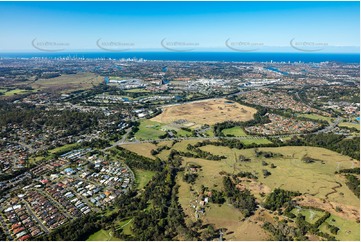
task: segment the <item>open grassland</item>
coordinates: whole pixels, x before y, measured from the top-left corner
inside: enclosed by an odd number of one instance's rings
[[[151,150],[157,148],[157,146],[151,143],[143,143],[139,144],[125,144],[120,146],[126,149],[136,153],[143,156],[148,157],[152,159],[156,158],[152,155],[151,154]]]
[[[239,127],[232,127],[234,128],[225,129],[222,131],[224,135],[242,136],[247,136],[247,134],[244,130],[243,128]]]
[[[237,174],[241,171],[251,172],[258,176],[258,180],[241,179],[239,186],[249,189],[255,196],[259,203],[264,202],[265,197],[263,193],[267,195],[274,189],[279,187],[286,190],[298,191],[304,194],[297,201],[302,206],[309,206],[323,209],[331,213],[340,230],[335,238],[342,240],[357,240],[359,236],[359,225],[356,221],[359,217],[359,199],[347,188],[345,178],[334,171],[354,167],[359,167],[359,161],[323,148],[294,146],[280,147],[259,147],[258,151],[274,153],[274,157],[268,158],[261,156],[256,157],[255,148],[247,149],[231,149],[227,147],[209,145],[199,148],[214,154],[228,157],[219,161],[183,157],[182,167],[192,164],[200,165],[201,169],[197,171],[198,177],[193,185],[183,181],[183,172],[178,172],[177,181],[179,188],[179,201],[186,215],[185,219],[187,224],[196,221],[195,208],[191,205],[196,203],[199,193],[203,186],[220,191],[223,190],[223,176],[221,172],[232,174]],[[273,215],[262,209],[258,210],[256,214],[244,220],[242,213],[227,202],[220,206],[212,203],[206,205],[204,214],[198,213],[204,224],[212,224],[217,228],[227,228],[224,232],[224,238],[228,240],[270,240],[270,235],[260,227],[261,221],[269,221],[274,224]],[[302,208],[301,210],[295,209],[291,212],[296,215],[300,213],[305,216],[307,222],[313,223],[325,213],[312,209]],[[172,149],[185,151],[188,144],[194,144],[201,140],[184,140],[175,144]],[[151,149],[165,144],[151,145],[144,143],[136,144],[131,148],[150,152]],[[157,157],[166,160],[170,150],[163,150]],[[305,155],[316,160],[312,163],[306,163],[301,160]],[[250,159],[250,162],[242,162],[238,160],[240,155]],[[261,171],[265,169],[272,173],[269,177],[264,177]],[[324,223],[320,230],[330,234]],[[336,207],[341,208],[341,212],[336,212]],[[269,164],[262,166],[262,160]],[[271,168],[270,164],[274,164],[277,168]],[[149,175],[143,178],[150,179]],[[166,141],[170,147],[170,141]]]
[[[282,157],[267,158],[255,156],[255,149],[243,149],[245,150],[230,149],[226,147],[207,146],[200,148],[213,154],[224,155],[228,158],[219,162],[219,168],[231,173],[237,173],[240,171],[245,171],[252,172],[258,175],[260,182],[272,189],[278,188],[310,194],[316,197],[329,200],[329,201],[357,207],[359,206],[359,199],[347,188],[344,179],[334,173],[339,169],[344,169],[354,167],[359,167],[359,161],[350,158],[329,150],[323,148],[311,147],[293,147],[293,146],[273,148],[259,148],[259,151],[265,151],[282,154]],[[251,159],[251,162],[237,162],[235,165],[235,160],[240,154]],[[320,160],[313,163],[306,163],[301,160],[305,156]],[[264,178],[262,174],[263,168],[271,172],[270,176]],[[269,165],[264,167],[262,164],[262,160],[266,161]],[[275,164],[276,168],[270,168],[271,163]]]
[[[229,120],[234,121],[247,121],[252,119],[257,110],[253,108],[241,105],[237,103],[229,101],[225,99],[212,99],[208,100],[198,101],[177,105],[165,106],[162,113],[155,117],[150,120],[156,121],[162,123],[171,123],[175,121],[183,119],[198,124],[207,124],[212,125],[216,123],[225,121]]]
[[[300,114],[297,116],[302,117],[303,117],[315,120],[319,120],[328,121],[326,122],[331,123],[333,119],[333,118],[320,115],[316,114]]]
[[[272,158],[256,157],[255,149],[231,149],[227,147],[209,145],[200,148],[216,155],[225,155],[227,159],[216,161],[184,157],[184,165],[188,162],[194,162],[202,166],[203,171],[197,179],[199,182],[199,189],[202,184],[214,189],[222,183],[222,177],[219,172],[224,171],[232,174],[236,174],[242,171],[252,172],[258,176],[258,181],[263,184],[265,190],[269,189],[272,190],[279,187],[286,190],[297,191],[316,198],[323,199],[334,203],[347,205],[352,207],[359,211],[359,199],[348,189],[345,179],[334,173],[338,170],[361,166],[358,161],[351,158],[323,148],[313,147],[290,146],[280,147],[258,148],[259,151],[270,152],[277,154],[281,154],[283,156],[276,156]],[[140,144],[124,145],[123,147],[133,151],[140,152],[150,157],[150,150],[157,146],[147,143]],[[172,149],[181,151],[185,151],[188,144],[195,144],[200,140],[185,140],[175,144]],[[236,162],[236,159],[240,154],[252,160],[249,162]],[[317,161],[311,163],[306,163],[301,160],[305,156],[311,157]],[[165,160],[170,151],[162,151],[158,157]],[[262,173],[263,168],[271,172],[270,176],[264,177]],[[262,161],[266,161],[269,165],[263,166]],[[273,163],[277,168],[269,167]]]
[[[89,89],[97,85],[103,81],[103,77],[98,76],[92,73],[79,73],[71,75],[63,75],[58,77],[47,79],[39,79],[30,85],[35,89],[45,90],[50,91],[59,91],[65,93],[73,92],[73,91]]]
[[[133,169],[134,173],[135,173],[135,177],[137,188],[138,189],[143,189],[145,186],[152,178],[155,174],[155,172],[141,169]]]
[[[331,215],[326,221],[326,222],[321,225],[320,228],[321,231],[335,236],[337,240],[344,241],[359,241],[360,239],[360,224],[355,221],[347,220],[343,218],[333,215]],[[337,234],[337,235],[332,234],[328,228],[326,223],[338,227],[340,229]]]
[[[340,127],[353,128],[357,128],[355,129],[360,130],[360,124],[347,122],[342,122],[337,125]]]
[[[86,240],[89,241],[119,241],[119,239],[115,237],[112,236],[110,230],[104,230],[102,229],[100,230],[89,236],[90,237]]]

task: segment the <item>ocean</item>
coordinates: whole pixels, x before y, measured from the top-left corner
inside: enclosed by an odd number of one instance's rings
[[[271,53],[269,52],[265,53],[255,52],[251,53],[229,52],[96,52],[78,53],[74,52],[70,53],[60,52],[55,53],[41,52],[35,53],[0,53],[0,58],[24,58],[41,57],[54,58],[67,57],[90,58],[101,58],[122,59],[135,58],[139,59],[152,60],[179,61],[209,61],[232,62],[289,62],[293,63],[295,62],[316,63],[329,61],[330,62],[353,63],[360,63],[360,54],[324,53]]]

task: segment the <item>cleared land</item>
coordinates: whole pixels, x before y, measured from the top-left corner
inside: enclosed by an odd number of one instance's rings
[[[253,108],[249,107],[224,99],[212,99],[208,100],[199,101],[178,105],[166,106],[161,114],[151,119],[153,121],[164,123],[171,123],[178,120],[186,120],[189,122],[193,122],[197,124],[207,124],[212,125],[219,122],[223,122],[228,120],[235,121],[247,121],[252,119],[257,110]]]
[[[55,78],[45,79],[40,79],[31,84],[33,89],[37,89],[51,91],[59,91],[63,93],[73,92],[73,91],[89,89],[96,85],[97,85],[103,81],[103,77],[101,77],[91,73],[80,73],[72,75],[63,75]]]

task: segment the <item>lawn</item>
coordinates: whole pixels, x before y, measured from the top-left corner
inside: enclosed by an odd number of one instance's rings
[[[78,143],[75,143],[71,144],[67,144],[63,146],[62,146],[49,150],[49,152],[53,154],[58,153],[65,153],[71,151],[71,150],[79,148],[79,144]]]
[[[303,117],[315,120],[323,120],[328,122],[331,123],[333,118],[320,115],[316,114],[300,114],[297,116],[302,117]]]
[[[89,241],[117,241],[121,240],[117,238],[112,236],[110,230],[104,230],[102,229],[100,230],[89,236],[90,237],[86,240]]]
[[[230,129],[225,129],[222,131],[224,135],[242,136],[248,136],[246,132],[245,132],[243,128],[236,126],[237,127],[228,128]]]
[[[139,128],[139,130],[135,135],[136,139],[141,140],[148,140],[159,139],[159,135],[160,136],[165,134],[165,131],[160,130],[163,124],[149,120],[144,119],[146,120],[141,120]]]
[[[360,224],[355,221],[350,221],[334,215],[331,215],[326,221],[326,222],[321,225],[320,228],[321,231],[329,234],[335,236],[337,240],[344,241],[359,241],[360,239]],[[330,231],[327,227],[326,223],[338,227],[340,229],[337,234],[337,235],[332,234]]]
[[[355,128],[358,130],[360,130],[360,124],[356,123],[344,122],[342,122],[337,125],[340,127]]]
[[[136,183],[138,189],[143,189],[148,182],[149,182],[156,173],[156,172],[140,169],[133,169],[135,175]]]

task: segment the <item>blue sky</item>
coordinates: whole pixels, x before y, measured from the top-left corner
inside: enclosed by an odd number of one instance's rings
[[[98,46],[110,49],[115,48],[136,50],[165,50],[160,43],[171,48],[220,51],[230,49],[225,45],[226,40],[236,48],[244,50],[254,50],[277,51],[283,49],[290,51],[297,51],[289,46],[291,40],[301,48],[316,49],[320,46],[330,52],[338,52],[359,51],[360,21],[359,2],[0,2],[0,51],[38,51],[33,47],[34,43],[39,47],[72,50],[100,50]],[[44,46],[44,42],[51,42],[50,46]],[[182,42],[178,46],[174,47],[174,42]]]

